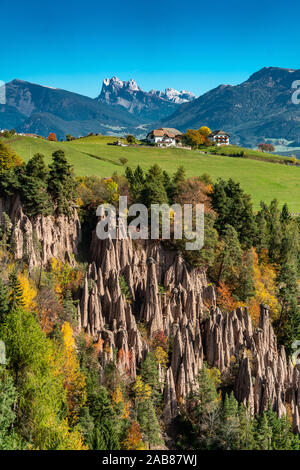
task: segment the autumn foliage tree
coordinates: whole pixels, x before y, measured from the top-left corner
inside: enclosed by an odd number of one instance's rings
[[[55,133],[51,132],[51,134],[50,132],[47,138],[48,141],[55,141],[55,142],[57,141],[57,137]]]
[[[22,162],[21,158],[8,146],[6,145],[2,142],[0,142],[0,174],[5,171],[9,170],[17,166],[20,166]]]
[[[143,443],[142,438],[142,434],[141,432],[139,423],[137,421],[133,421],[130,426],[128,430],[127,436],[123,443],[122,447],[126,450],[146,450],[145,444]]]
[[[258,144],[258,148],[263,152],[274,152],[275,150],[275,146],[274,148],[273,144],[271,144],[262,142]]]
[[[79,362],[77,358],[75,347],[75,341],[71,325],[67,322],[65,322],[62,327],[63,343],[64,369],[64,385],[67,391],[68,409],[70,420],[73,424],[77,421],[79,413],[86,400],[86,392],[85,388],[86,382],[84,374],[81,371]]]

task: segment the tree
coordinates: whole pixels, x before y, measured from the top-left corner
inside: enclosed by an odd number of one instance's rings
[[[117,416],[113,408],[107,390],[103,387],[101,387],[87,398],[91,416],[92,416],[94,423],[94,427],[88,438],[89,447],[94,450],[120,450],[120,445],[118,431],[119,428],[117,420]]]
[[[0,279],[0,323],[4,321],[5,315],[8,313],[9,309],[9,297],[7,289],[1,278]]]
[[[212,133],[210,128],[206,126],[203,126],[197,131],[206,138],[208,138],[211,133]]]
[[[57,142],[57,137],[55,133],[51,132],[51,134],[50,132],[47,138],[48,141],[53,141]]]
[[[30,218],[38,214],[47,215],[52,214],[52,207],[47,190],[47,180],[49,171],[44,162],[44,156],[40,154],[36,154],[33,158],[28,161],[25,170],[25,174],[20,175],[22,198],[25,204],[25,209],[26,213]]]
[[[125,450],[146,450],[145,446],[142,440],[142,436],[139,423],[137,421],[133,421],[130,427],[129,427],[127,436],[125,440],[123,441],[122,446]]]
[[[128,159],[124,157],[120,157],[122,158],[119,158],[119,160],[122,165],[126,165],[128,163]]]
[[[2,142],[0,142],[0,174],[21,165],[22,161],[20,157],[7,145],[6,145]]]
[[[157,404],[161,396],[158,369],[156,359],[153,352],[149,351],[144,362],[142,363],[140,371],[142,381],[150,386],[152,391],[152,397]]]
[[[23,292],[21,284],[18,278],[18,276],[16,270],[14,270],[10,273],[9,278],[9,287],[10,291],[9,298],[9,310],[13,310],[24,306],[23,296]]]
[[[188,129],[185,134],[182,135],[182,142],[186,145],[190,146],[194,149],[196,149],[201,146],[205,144],[206,140],[205,136],[200,133],[199,131],[191,129]]]
[[[50,171],[48,181],[48,190],[56,204],[58,213],[63,213],[67,215],[71,214],[71,207],[74,202],[76,195],[76,183],[73,174],[72,166],[68,162],[64,152],[61,149],[52,154],[53,160],[50,166]]]
[[[233,450],[238,448],[239,441],[240,425],[239,412],[238,408],[238,404],[232,392],[228,395],[227,393],[221,407],[220,418],[221,425],[220,430],[220,444],[224,450]]]
[[[132,144],[131,145],[136,143],[136,140],[134,136],[130,134],[126,136],[126,140],[128,144]]]
[[[151,204],[159,204],[168,203],[168,198],[164,184],[164,175],[162,169],[156,164],[149,168],[147,173],[146,180],[140,193],[140,197],[139,202],[143,203],[146,207],[150,208]]]
[[[15,386],[19,395],[17,414],[18,414],[18,430],[25,440],[30,440],[35,448],[43,450],[84,449],[82,435],[77,429],[71,430],[66,419],[67,405],[66,394],[63,384],[64,380],[63,369],[63,357],[57,344],[46,337],[42,331],[37,318],[35,314],[28,312],[22,308],[16,307],[5,316],[4,322],[0,324],[0,337],[5,342],[10,374],[14,377]]]
[[[16,388],[15,388],[12,377],[4,367],[0,366],[0,450],[13,450],[22,449],[24,446],[20,437],[13,429],[16,417],[16,413],[14,410],[16,406],[18,397]]]
[[[273,152],[275,151],[275,147],[271,144],[265,143],[263,142],[258,144],[258,148],[263,152]]]
[[[80,369],[80,366],[76,355],[75,344],[72,327],[68,322],[64,322],[62,329],[63,342],[64,346],[63,348],[64,364],[64,386],[67,391],[68,409],[71,423],[75,424],[78,419],[81,407],[85,404],[86,399],[85,382],[85,378]]]
[[[186,178],[186,173],[185,169],[182,165],[180,166],[179,166],[173,176],[173,183],[177,186],[183,183],[185,183],[184,182]]]
[[[46,182],[48,175],[49,172],[44,160],[44,155],[37,153],[27,162],[26,167],[26,172],[27,176],[36,178]]]
[[[218,438],[217,434],[220,424],[220,400],[217,391],[217,386],[219,382],[219,373],[215,373],[215,369],[210,369],[204,364],[198,375],[197,381],[199,386],[189,394],[183,407],[180,425],[180,429],[183,428],[185,434],[180,434],[180,441],[183,448],[194,449],[208,449],[217,448]]]
[[[227,181],[220,179],[213,186],[213,191],[209,194],[212,202],[212,207],[218,214],[215,225],[221,236],[224,232],[226,225],[230,225],[237,231],[239,239],[243,248],[249,249],[252,245],[256,234],[257,229],[250,196],[245,193],[240,187],[240,183],[235,183],[231,178]]]

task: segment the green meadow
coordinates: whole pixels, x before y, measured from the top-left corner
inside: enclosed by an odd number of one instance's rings
[[[235,158],[227,156],[207,154],[197,151],[180,149],[148,147],[144,146],[128,147],[122,147],[107,145],[107,143],[115,141],[116,137],[105,137],[93,136],[68,142],[48,142],[47,140],[16,136],[2,141],[8,144],[26,161],[37,152],[44,154],[47,163],[51,162],[51,154],[58,149],[63,149],[72,165],[77,176],[96,175],[100,177],[109,177],[115,172],[120,174],[125,172],[125,166],[120,163],[119,158],[129,159],[127,165],[133,168],[139,164],[144,170],[156,163],[172,174],[181,164],[185,167],[187,176],[195,176],[207,173],[215,180],[219,177],[226,179],[231,178],[239,182],[244,190],[251,194],[255,209],[258,209],[261,200],[269,203],[272,199],[277,198],[282,206],[286,202],[292,212],[300,212],[300,167],[289,165],[267,162],[268,156],[264,154],[266,161],[257,160],[249,158]],[[255,156],[255,151],[251,151],[251,155]]]

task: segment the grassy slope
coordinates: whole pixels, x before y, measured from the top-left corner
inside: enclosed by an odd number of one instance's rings
[[[244,152],[248,158],[264,160],[277,162],[282,163],[291,161],[291,157],[278,155],[250,149],[232,145],[227,146],[210,147],[204,150],[208,152],[206,153],[217,154],[234,155],[238,153]]]
[[[300,167],[283,165],[248,159],[232,158],[216,155],[204,155],[197,151],[177,149],[161,149],[153,147],[120,147],[105,145],[116,139],[112,137],[91,137],[70,142],[48,142],[43,140],[25,137],[5,139],[26,162],[35,153],[39,152],[45,155],[48,164],[51,160],[51,153],[60,148],[64,150],[74,168],[77,175],[97,175],[101,177],[109,176],[114,172],[122,173],[126,170],[119,162],[120,157],[128,158],[128,165],[134,167],[139,164],[144,168],[156,163],[172,174],[180,164],[184,166],[188,176],[196,176],[206,172],[214,179],[221,177],[227,179],[231,177],[235,180],[240,182],[244,190],[252,195],[255,208],[257,209],[261,200],[269,202],[276,197],[282,206],[286,201],[293,212],[300,212]]]

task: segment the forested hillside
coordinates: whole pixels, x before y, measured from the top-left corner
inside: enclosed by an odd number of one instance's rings
[[[254,212],[251,199],[236,181],[220,179],[214,183],[207,173],[187,178],[184,167],[177,167],[172,175],[155,164],[145,171],[140,167],[126,169],[125,175],[76,177],[62,149],[54,151],[50,165],[46,165],[43,155],[37,154],[24,163],[18,155],[4,144],[0,142],[0,211],[1,223],[0,246],[0,340],[6,359],[0,366],[0,449],[144,450],[149,449],[300,449],[299,422],[300,370],[293,357],[293,342],[300,339],[299,280],[300,268],[300,220],[292,216],[286,204],[280,210],[277,201],[262,205]],[[205,247],[198,251],[186,251],[184,240],[98,240],[95,234],[97,205],[104,202],[118,206],[119,195],[127,195],[130,203],[141,202],[149,208],[152,203],[205,204]]]

